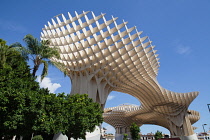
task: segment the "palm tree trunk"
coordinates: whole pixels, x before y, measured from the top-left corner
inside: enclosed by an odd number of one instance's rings
[[[33,70],[32,76],[35,77],[36,75],[36,73],[39,67],[40,66],[35,64]]]

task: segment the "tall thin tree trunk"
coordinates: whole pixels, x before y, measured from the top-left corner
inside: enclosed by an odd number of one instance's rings
[[[39,65],[34,65],[32,76],[35,77],[36,75],[36,73],[39,67]]]

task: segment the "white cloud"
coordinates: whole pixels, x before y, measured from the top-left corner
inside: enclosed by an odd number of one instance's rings
[[[173,41],[170,46],[173,47],[174,51],[179,54],[182,55],[187,55],[191,53],[192,52],[192,48],[184,43],[183,42],[182,40],[177,39]]]
[[[15,22],[16,21],[12,21],[0,19],[0,28],[8,31],[17,32],[23,33],[27,32],[27,30],[24,26],[20,24]]]
[[[41,77],[39,76],[38,75],[37,80],[39,83],[40,87],[44,88],[48,88],[49,89],[51,93],[53,93],[60,87],[62,86],[58,83],[52,83],[51,79],[49,77],[45,77],[41,82]]]
[[[181,47],[177,47],[177,53],[182,54],[190,54],[191,50],[190,47],[186,46],[187,47],[182,46]]]
[[[109,95],[107,99],[107,101],[109,101],[113,99],[114,98],[116,97],[112,95]]]
[[[14,32],[25,33],[27,32],[27,28],[24,28],[26,27],[14,21],[10,20],[0,19],[0,29],[1,29]]]
[[[179,45],[177,47],[177,53],[182,54],[190,54],[191,52],[191,48],[189,46]]]

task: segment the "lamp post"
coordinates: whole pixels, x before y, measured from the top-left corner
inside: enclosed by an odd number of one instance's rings
[[[206,132],[204,128],[204,125],[208,125],[206,124],[201,125],[203,126],[204,136],[204,140],[206,140]]]

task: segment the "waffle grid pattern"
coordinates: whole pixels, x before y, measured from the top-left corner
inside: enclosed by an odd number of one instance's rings
[[[129,23],[123,20],[121,24],[116,23],[118,18],[112,16],[110,20],[106,19],[103,13],[97,16],[92,12],[83,12],[79,15],[76,11],[74,17],[68,12],[68,19],[62,14],[54,17],[42,30],[41,39],[46,40],[46,39],[51,40],[51,47],[58,47],[60,52],[60,59],[51,58],[52,61],[63,63],[68,71],[67,75],[71,78],[72,84],[72,89],[71,93],[78,93],[82,94],[87,93],[95,101],[100,103],[104,107],[108,96],[111,91],[117,91],[127,93],[137,98],[141,103],[141,107],[132,107],[127,110],[116,108],[119,111],[114,111],[113,108],[105,109],[104,118],[105,122],[110,123],[120,134],[123,127],[127,132],[127,128],[131,123],[131,121],[135,121],[140,125],[147,123],[160,125],[167,128],[175,135],[189,135],[193,134],[191,123],[196,122],[199,118],[199,113],[195,111],[191,114],[187,114],[188,107],[198,94],[198,92],[180,93],[173,92],[163,88],[159,84],[156,78],[158,73],[159,65],[159,59],[155,49],[155,47],[147,36],[143,36],[143,31],[138,31],[135,26],[130,28],[126,25]]]

